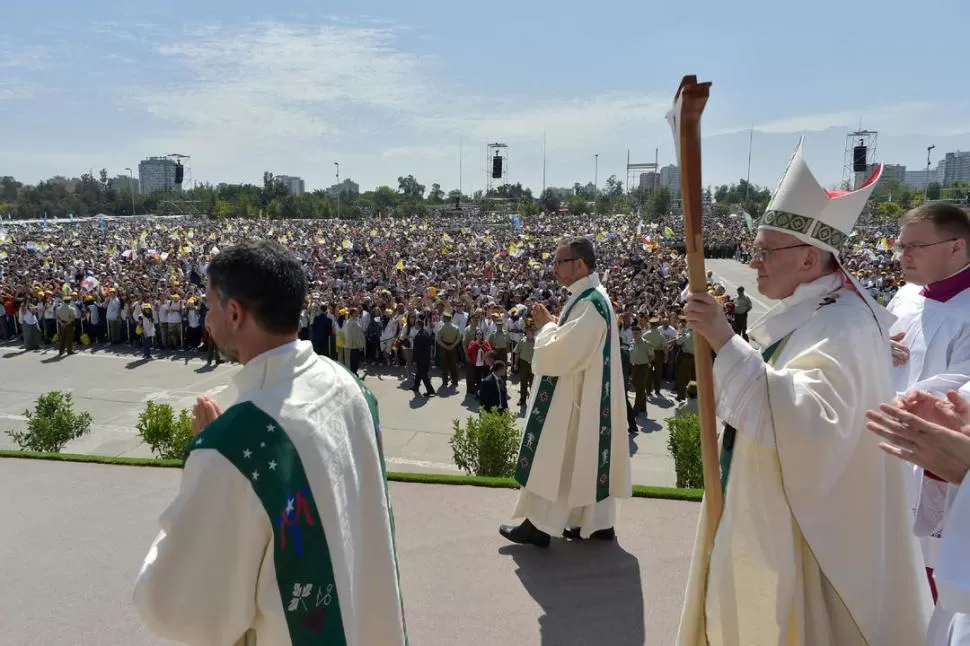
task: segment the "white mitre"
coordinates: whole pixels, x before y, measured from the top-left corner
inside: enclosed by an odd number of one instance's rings
[[[883,165],[879,164],[863,185],[854,191],[827,191],[817,181],[805,163],[800,140],[786,171],[758,227],[792,235],[803,242],[838,255],[843,243],[847,240],[860,214],[882,173]]]
[[[843,245],[847,240],[883,171],[883,165],[879,163],[869,178],[855,191],[828,191],[820,185],[805,163],[800,139],[786,171],[757,228],[782,232],[793,236],[804,243],[834,254],[844,277],[863,298],[879,322],[887,328],[895,318],[873,300],[869,293],[843,266],[839,257]]]

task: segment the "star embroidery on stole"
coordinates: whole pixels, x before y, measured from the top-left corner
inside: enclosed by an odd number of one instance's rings
[[[271,424],[268,424],[266,428],[267,432],[271,433],[275,432],[276,428],[275,425]]]
[[[260,445],[261,448],[265,448],[266,445],[265,442],[261,442]]]
[[[203,442],[203,437],[200,436],[195,442],[196,447],[197,446],[200,446]]]
[[[243,456],[246,460],[250,458],[252,453],[251,450],[247,448],[243,452]]]
[[[276,461],[274,460],[273,460],[268,463],[268,468],[271,470],[276,470],[277,466],[278,466]]]
[[[259,473],[258,471],[254,471],[252,474],[252,478],[254,481],[258,481],[259,477]]]

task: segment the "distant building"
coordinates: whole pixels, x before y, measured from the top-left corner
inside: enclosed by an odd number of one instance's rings
[[[883,171],[878,184],[884,184],[896,181],[905,184],[906,178],[907,168],[905,165],[895,164],[884,164]]]
[[[668,165],[661,168],[659,178],[660,176],[660,186],[669,189],[672,194],[679,194],[680,190],[680,171],[678,166],[674,165]]]
[[[947,152],[941,163],[943,164],[943,184],[947,185],[951,185],[956,182],[970,182],[970,152],[965,151]]]
[[[176,189],[176,171],[177,165],[175,161],[167,158],[159,157],[153,157],[139,162],[139,185],[142,193],[147,195],[159,191],[172,191]]]
[[[355,182],[349,179],[345,179],[341,184],[336,184],[327,189],[327,193],[331,198],[335,198],[340,195],[345,194],[359,194],[359,185]]]
[[[944,180],[944,162],[941,160],[935,169],[928,170],[907,170],[905,173],[905,185],[911,189],[920,191],[925,190],[928,184],[936,182],[942,184]]]
[[[305,191],[305,183],[303,179],[295,176],[281,175],[276,175],[274,180],[278,183],[286,187],[293,195],[302,195]]]
[[[654,190],[659,186],[660,180],[660,175],[654,171],[650,171],[639,174],[639,189]]]
[[[139,193],[139,180],[128,175],[117,175],[117,176],[108,180],[109,188],[110,188],[120,194],[124,190],[129,189],[135,194]]]

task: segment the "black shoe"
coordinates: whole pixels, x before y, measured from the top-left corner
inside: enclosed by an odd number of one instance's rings
[[[428,392],[427,392],[425,396],[428,397],[429,397],[433,396],[437,394],[436,391],[432,390]]]
[[[510,541],[519,544],[530,544],[540,547],[548,547],[550,544],[550,535],[538,529],[527,519],[519,525],[501,525],[498,532],[504,537]]]
[[[602,540],[615,540],[615,532],[614,528],[606,528],[608,529],[597,530],[590,535],[589,539]],[[580,535],[580,527],[567,527],[563,532],[563,537],[572,540],[584,540]]]

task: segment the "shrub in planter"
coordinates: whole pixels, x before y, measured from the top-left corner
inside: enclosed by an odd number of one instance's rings
[[[24,414],[27,419],[27,432],[8,431],[7,433],[18,445],[23,450],[59,453],[68,442],[81,437],[89,432],[92,421],[90,413],[74,413],[72,394],[54,391],[42,395],[38,398],[33,412],[27,410]]]
[[[676,475],[676,487],[681,488],[703,488],[703,468],[700,441],[699,419],[697,415],[689,414],[683,416],[670,418],[666,420],[669,432],[668,443],[668,449],[673,457]]]
[[[161,459],[181,459],[188,444],[193,437],[192,416],[188,409],[182,409],[177,418],[171,405],[167,404],[159,404],[149,401],[146,406],[145,410],[140,413],[136,429],[139,435],[157,457]]]
[[[455,464],[469,475],[496,477],[511,477],[514,473],[522,436],[516,425],[516,418],[509,410],[501,412],[482,411],[476,416],[469,416],[463,427],[458,419],[453,420],[453,435],[449,442],[452,448]]]

